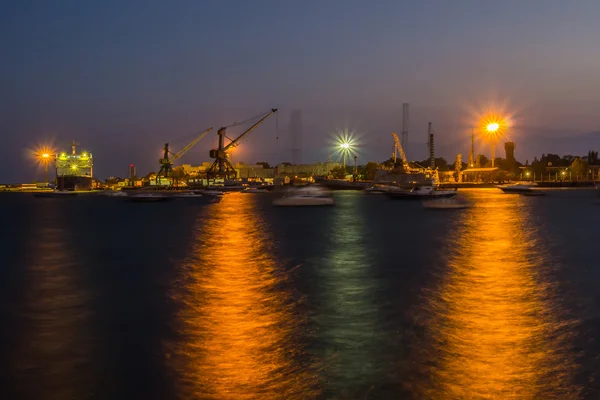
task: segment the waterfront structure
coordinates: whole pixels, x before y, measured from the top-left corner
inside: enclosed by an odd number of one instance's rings
[[[241,179],[245,178],[268,179],[273,179],[274,175],[274,168],[264,168],[264,164],[246,164],[242,162],[239,162],[232,165],[235,171],[234,178]],[[206,177],[206,174],[213,163],[209,162],[204,162],[200,165],[194,166],[190,164],[183,164],[182,166],[186,174],[191,178],[201,178]]]
[[[462,182],[477,183],[482,183],[493,182],[497,180],[497,176],[499,169],[498,167],[494,167],[490,168],[468,168],[462,171],[461,170]]]
[[[305,177],[324,176],[328,176],[333,168],[340,167],[343,165],[339,163],[320,163],[295,165],[281,164],[277,165],[274,170],[274,176],[279,178],[286,177]]]
[[[76,148],[76,144],[74,141],[71,146],[71,153],[62,152],[57,155],[55,163],[57,182],[57,187],[61,190],[91,190],[93,183],[93,157],[90,152],[84,151],[77,153]]]

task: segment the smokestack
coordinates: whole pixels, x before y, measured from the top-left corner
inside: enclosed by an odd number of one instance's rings
[[[402,124],[401,143],[406,152],[406,148],[408,141],[409,119],[409,103],[403,103],[403,108],[402,115],[403,117]]]
[[[435,161],[434,142],[434,135],[432,132],[432,124],[433,123],[429,122],[428,127],[429,147],[430,165],[431,169],[435,169]]]
[[[474,150],[474,130],[472,130],[471,145],[471,147],[469,155],[468,168],[473,167],[474,165],[474,157],[475,159]]]

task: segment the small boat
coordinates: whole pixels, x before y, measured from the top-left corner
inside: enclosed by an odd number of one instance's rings
[[[219,196],[223,196],[224,194],[223,192],[215,189],[206,189],[202,190],[194,190],[194,193],[197,194],[208,196],[215,196],[213,197]]]
[[[150,193],[139,194],[131,195],[127,196],[127,200],[133,202],[144,202],[142,203],[159,202],[170,201],[175,197],[171,196],[168,196],[160,194]]]
[[[405,189],[397,187],[392,188],[386,193],[390,198],[397,199],[416,199],[420,200],[425,199],[450,198],[456,196],[458,190],[443,190],[433,186],[417,186],[410,189]]]
[[[387,193],[390,189],[390,185],[375,184],[371,186],[364,189],[364,192],[368,194],[383,194]]]
[[[263,193],[267,192],[267,190],[266,188],[264,189],[260,187],[247,187],[241,192],[244,193]]]
[[[530,193],[534,191],[534,188],[538,186],[532,182],[528,182],[524,183],[519,181],[517,184],[511,185],[498,186],[504,193],[511,194],[517,194]]]
[[[74,191],[58,190],[52,190],[54,191],[46,192],[42,192],[34,193],[34,197],[46,198],[55,197],[71,197],[76,196],[79,194],[78,193]]]
[[[294,189],[290,189],[286,195],[273,201],[273,205],[278,206],[330,206],[335,205],[335,201],[330,192],[330,191],[325,188],[317,186],[305,186]]]
[[[460,209],[469,208],[473,207],[473,203],[464,198],[460,197],[454,197],[450,198],[439,198],[426,200],[422,201],[422,207],[429,209]]]
[[[120,191],[109,190],[102,193],[104,196],[111,197],[126,197],[128,196],[126,192],[122,191],[118,190]]]
[[[172,197],[177,198],[200,198],[204,197],[202,194],[193,192],[180,192],[172,195]]]

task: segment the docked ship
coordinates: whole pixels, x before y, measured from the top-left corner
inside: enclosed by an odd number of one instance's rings
[[[57,185],[58,190],[77,191],[92,190],[93,174],[93,158],[92,154],[84,150],[78,154],[75,141],[71,146],[71,153],[63,152],[59,153],[56,157],[56,161],[55,165],[56,169]]]

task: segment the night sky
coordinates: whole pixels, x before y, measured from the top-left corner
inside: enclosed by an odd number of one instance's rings
[[[163,143],[172,140],[175,151],[186,144],[174,140],[214,126],[214,133],[203,140],[180,161],[194,164],[209,160],[207,151],[216,144],[216,129],[277,107],[281,111],[243,141],[233,161],[291,162],[290,115],[293,109],[303,110],[302,162],[326,161],[336,130],[357,131],[360,135],[359,160],[383,161],[392,154],[392,131],[400,131],[402,102],[411,103],[408,158],[426,159],[425,134],[430,120],[437,134],[438,154],[452,161],[458,151],[466,158],[470,132],[482,110],[491,109],[509,116],[512,123],[506,138],[517,142],[516,157],[523,162],[545,152],[584,154],[600,144],[600,0],[410,1],[222,1],[111,1],[12,0],[0,2],[0,133],[5,165],[0,171],[0,182],[31,181],[37,174],[26,151],[48,142],[64,150],[73,139],[95,155],[95,176],[127,175],[129,163],[136,163],[139,174],[155,170]],[[490,150],[482,146],[479,152],[488,154]]]

